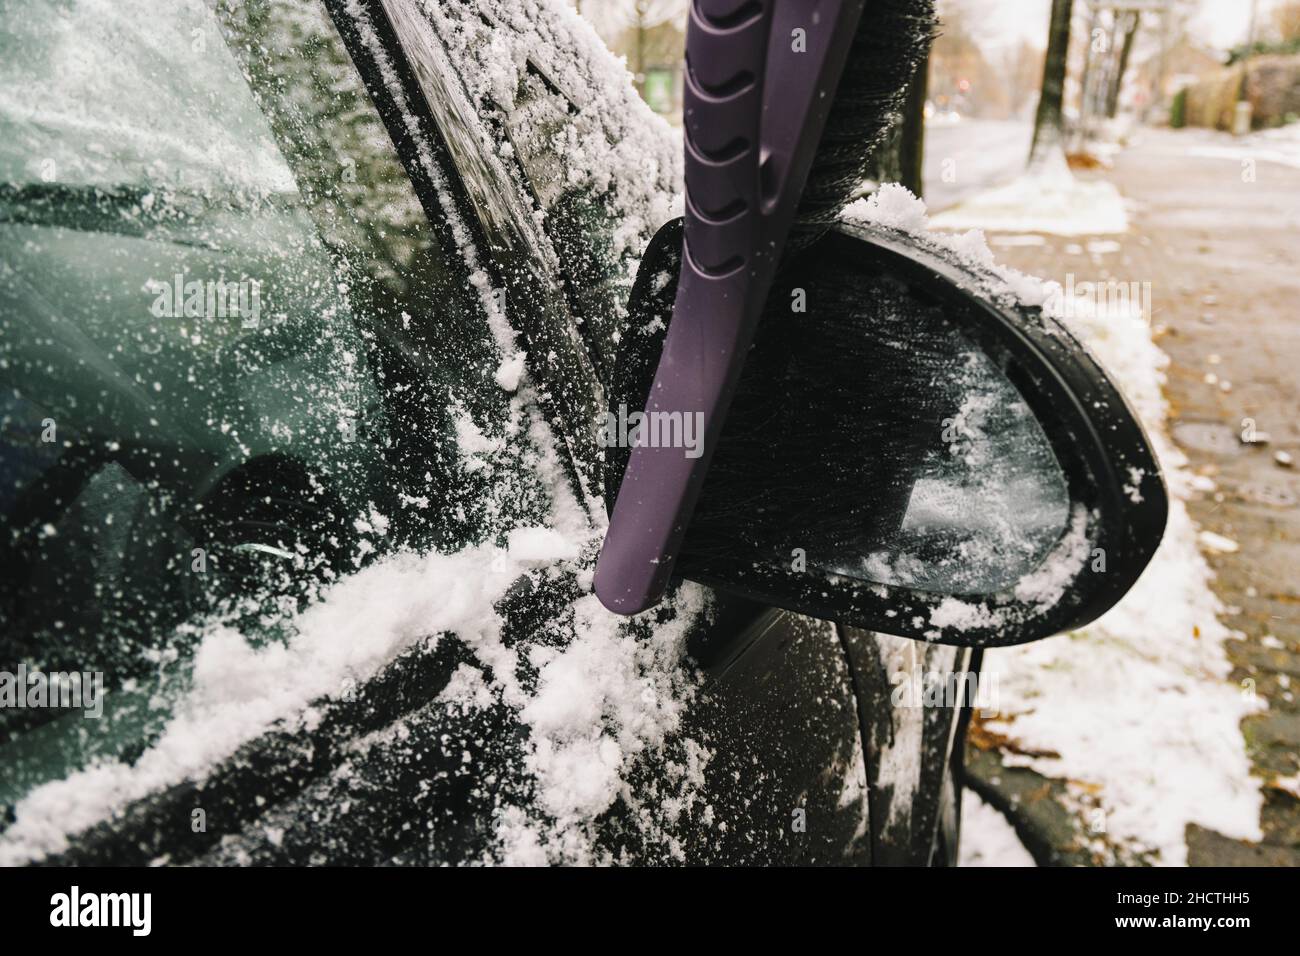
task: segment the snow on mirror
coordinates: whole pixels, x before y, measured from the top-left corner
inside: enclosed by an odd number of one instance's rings
[[[1056,318],[1021,304],[995,277],[923,240],[846,224],[836,228],[782,269],[768,299],[675,567],[680,576],[759,601],[850,624],[934,641],[989,646],[1037,639],[1091,620],[1123,596],[1149,561],[1164,527],[1168,507],[1159,470],[1140,425],[1105,372]],[[680,225],[662,228],[643,258],[608,398],[611,415],[644,408],[672,305],[681,246]],[[618,494],[627,450],[615,444],[607,448],[606,504]]]

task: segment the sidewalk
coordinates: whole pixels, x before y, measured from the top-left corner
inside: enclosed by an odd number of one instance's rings
[[[1186,827],[1187,862],[1192,865],[1300,865],[1300,491],[1300,471],[1286,463],[1300,452],[1300,168],[1243,155],[1197,155],[1177,131],[1143,131],[1105,176],[1130,200],[1130,231],[1100,240],[1046,236],[1042,245],[990,241],[999,260],[1044,278],[1150,282],[1157,343],[1171,357],[1166,386],[1172,434],[1206,489],[1187,505],[1216,578],[1213,587],[1227,609],[1222,621],[1238,634],[1226,642],[1234,682],[1267,704],[1240,727],[1263,794],[1259,843],[1242,842],[1193,824]],[[1142,863],[1148,860],[1093,837],[1077,788],[1018,765],[1015,740],[980,732],[977,726],[967,753],[973,788],[1009,817],[1038,861],[1067,864]]]

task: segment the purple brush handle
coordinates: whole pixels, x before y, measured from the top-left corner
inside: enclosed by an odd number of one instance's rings
[[[595,573],[595,593],[608,610],[633,615],[657,604],[665,592],[780,258],[862,9],[863,0],[693,0],[687,32],[684,118],[686,201],[683,256],[671,321],[645,412],[702,416],[703,436],[699,457],[689,458],[685,447],[633,447]],[[804,30],[802,50],[795,30]]]

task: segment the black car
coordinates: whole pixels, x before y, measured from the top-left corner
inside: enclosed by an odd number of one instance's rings
[[[783,308],[799,291],[877,328],[877,352],[842,354],[843,375],[881,366],[839,434],[795,456],[801,373],[786,360],[819,332],[757,345],[734,414],[783,435],[770,460],[792,469],[856,443],[863,471],[838,470],[829,488],[873,503],[842,509],[862,532],[843,542],[809,518],[808,543],[741,534],[760,559],[701,541],[665,604],[629,619],[609,614],[591,592],[592,573],[622,460],[607,425],[644,395],[679,248],[681,145],[580,18],[561,3],[496,0],[13,0],[0,11],[0,735],[0,862],[266,864],[649,863],[950,865],[957,859],[962,744],[980,646],[1044,636],[1099,612],[1129,586],[1159,534],[1164,502],[1153,464],[1143,487],[1150,514],[1116,503],[1146,447],[1112,386],[1063,330],[1005,300],[979,267],[881,225],[843,224],[807,245],[771,296]],[[743,527],[809,498],[797,488],[750,506]],[[921,684],[959,690],[924,705],[904,691]],[[746,471],[742,441],[714,467]],[[700,523],[729,510],[706,488]],[[840,397],[808,398],[834,420]]]

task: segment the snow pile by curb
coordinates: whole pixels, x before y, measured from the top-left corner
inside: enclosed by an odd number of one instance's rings
[[[1268,162],[1300,169],[1300,122],[1277,128],[1258,131],[1242,137],[1235,137],[1228,133],[1210,130],[1195,130],[1179,131],[1180,139],[1191,141],[1184,149],[1188,156],[1236,161]]]
[[[971,789],[965,789],[962,798],[962,822],[958,865],[964,867],[1036,867],[1032,857],[1020,841],[1015,831],[1001,813],[981,800]]]
[[[1124,202],[1117,188],[1109,182],[1080,180],[1072,174],[1062,155],[1040,168],[1026,173],[1011,183],[983,192],[932,217],[931,228],[955,231],[976,228],[1016,233],[1045,233],[1067,236],[1126,233],[1128,226]]]

